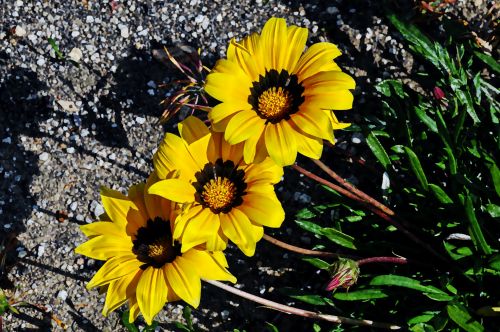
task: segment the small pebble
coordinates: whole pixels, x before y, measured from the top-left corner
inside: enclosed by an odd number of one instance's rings
[[[39,160],[43,161],[47,161],[49,158],[49,154],[47,152],[43,152],[43,153],[39,155]]]

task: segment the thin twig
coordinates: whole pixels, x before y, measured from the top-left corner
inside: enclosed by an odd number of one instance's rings
[[[372,263],[382,263],[403,264],[407,264],[408,262],[409,261],[405,258],[397,257],[371,257],[367,258],[361,259],[357,261],[356,262],[358,266],[359,266]]]
[[[340,176],[329,167],[319,160],[311,160],[326,173],[340,184],[351,192],[358,196],[370,204],[376,207],[388,215],[393,216],[395,215],[395,212],[385,205],[379,202],[378,201],[362,191],[358,189]]]
[[[318,313],[297,308],[285,305],[256,296],[220,282],[211,280],[203,280],[208,283],[236,295],[263,305],[268,308],[283,312],[288,314],[292,314],[313,319],[318,319],[340,324],[345,324],[359,326],[369,326],[373,327],[394,330],[398,330],[402,328],[400,326],[388,323],[375,322],[370,320],[359,320],[347,318],[345,317]]]
[[[297,165],[292,165],[291,167],[296,170],[308,177],[342,194],[347,197],[352,199],[358,202],[363,205],[372,212],[390,223],[394,226],[413,241],[424,248],[442,261],[448,263],[449,265],[449,261],[432,248],[429,244],[421,240],[415,235],[398,222],[393,216],[387,214],[383,211],[377,208],[360,197],[341,187],[332,183],[329,181]]]
[[[329,252],[317,251],[303,248],[299,247],[283,242],[272,237],[264,233],[263,238],[263,239],[277,246],[290,251],[293,252],[301,254],[310,256],[325,257],[332,257],[337,258],[341,255],[335,253]]]

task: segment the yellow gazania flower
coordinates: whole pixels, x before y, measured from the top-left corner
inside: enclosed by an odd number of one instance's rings
[[[147,187],[155,180],[152,175],[146,184],[131,186],[127,197],[116,191],[104,188],[101,191],[102,202],[106,212],[103,218],[109,221],[100,221],[80,227],[90,239],[76,248],[75,252],[94,259],[106,261],[87,285],[87,288],[101,287],[107,291],[103,312],[105,316],[128,301],[130,309],[129,321],[133,322],[140,312],[149,326],[155,315],[161,310],[165,303],[181,299],[195,307],[199,306],[201,289],[201,278],[236,282],[236,278],[227,271],[228,264],[222,252],[207,252],[204,248],[196,247],[182,253],[180,251],[181,244],[172,238],[172,229],[174,214],[172,203],[160,197],[146,193]]]
[[[297,152],[314,159],[320,159],[324,138],[334,143],[333,130],[347,127],[350,124],[340,123],[331,110],[344,110],[352,108],[353,96],[349,89],[355,89],[355,82],[349,75],[345,74],[333,60],[341,54],[334,44],[323,42],[314,44],[303,53],[308,35],[307,29],[294,26],[287,27],[285,19],[271,18],[265,25],[260,35],[254,33],[238,43],[232,40],[227,51],[227,59],[220,59],[207,77],[205,91],[220,102],[208,114],[215,130],[224,131],[225,139],[231,144],[244,143],[244,162],[259,161],[268,155],[281,166],[294,164]]]
[[[273,185],[279,182],[283,173],[282,168],[278,166],[269,158],[258,164],[247,164],[243,162],[243,144],[231,145],[224,140],[222,133],[212,133],[202,121],[195,117],[189,117],[178,125],[181,137],[167,133],[153,159],[155,171],[160,179],[165,179],[154,184],[149,190],[149,194],[156,194],[168,199],[182,204],[183,213],[176,219],[174,238],[182,238],[182,252],[199,244],[206,243],[207,250],[224,250],[228,239],[235,243],[247,256],[253,256],[256,244],[263,236],[263,226],[279,227],[284,219],[284,211],[274,191]]]

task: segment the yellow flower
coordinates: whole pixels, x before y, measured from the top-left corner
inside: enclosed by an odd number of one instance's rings
[[[232,40],[227,51],[227,59],[219,60],[213,70],[207,77],[205,91],[220,102],[208,114],[215,130],[224,131],[225,139],[231,144],[244,143],[244,159],[246,163],[257,161],[268,155],[281,166],[294,164],[297,152],[314,159],[320,159],[324,138],[334,143],[333,130],[347,127],[350,124],[340,123],[331,110],[344,110],[352,108],[353,96],[349,89],[355,89],[355,82],[350,76],[342,72],[333,59],[342,54],[334,44],[323,42],[312,45],[303,53],[307,38],[307,29],[294,26],[287,27],[285,19],[271,18],[265,25],[260,35],[254,33],[238,43]]]
[[[222,252],[207,252],[203,247],[197,247],[181,253],[181,244],[172,238],[172,227],[175,216],[172,203],[160,197],[147,194],[147,187],[156,180],[153,174],[146,184],[131,186],[127,197],[116,191],[104,188],[100,192],[105,211],[104,220],[81,226],[81,230],[91,239],[76,248],[75,252],[94,259],[106,261],[87,285],[87,288],[101,287],[107,291],[103,312],[105,316],[128,301],[130,309],[129,321],[133,322],[140,312],[149,326],[155,315],[161,310],[165,303],[181,299],[195,307],[199,306],[201,291],[201,278],[236,282],[236,278],[227,271],[228,264]]]
[[[274,191],[273,185],[279,182],[284,171],[269,158],[258,164],[247,164],[243,162],[243,144],[232,145],[228,144],[221,133],[210,132],[206,125],[198,118],[190,117],[179,124],[180,137],[168,132],[153,159],[155,171],[160,179],[165,179],[154,184],[149,190],[149,194],[156,194],[168,199],[182,204],[183,213],[176,218],[174,239],[182,238],[182,253],[194,246],[205,243],[208,250],[224,250],[228,239],[235,243],[247,256],[253,256],[256,244],[263,236],[263,226],[279,227],[284,219],[284,211]]]

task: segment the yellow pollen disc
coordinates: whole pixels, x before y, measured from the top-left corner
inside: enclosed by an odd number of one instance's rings
[[[221,210],[228,207],[233,201],[235,197],[236,191],[236,187],[228,178],[220,178],[213,179],[203,187],[203,191],[201,195],[204,201],[211,209],[216,210]]]
[[[167,257],[168,253],[168,249],[167,244],[162,242],[163,241],[157,241],[154,243],[149,245],[148,248],[148,256],[152,259],[156,261],[162,261]]]
[[[260,94],[258,101],[259,112],[265,117],[269,119],[276,118],[286,115],[288,113],[291,106],[292,99],[288,91],[284,90],[280,87],[272,87]]]

